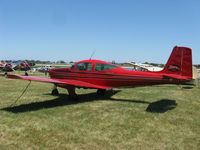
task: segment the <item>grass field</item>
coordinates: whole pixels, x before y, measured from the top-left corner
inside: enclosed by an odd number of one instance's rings
[[[5,79],[4,77],[0,77],[0,150],[9,149],[21,149],[83,149],[87,150],[118,149],[118,150],[125,149],[158,149],[156,150],[165,149],[169,150],[176,149],[200,149],[200,88],[196,87],[193,88],[189,87],[180,88],[180,86],[156,86],[127,89],[123,89],[109,92],[103,97],[99,97],[95,94],[95,90],[76,90],[80,95],[79,100],[73,101],[68,99],[67,92],[63,89],[59,89],[61,95],[56,97],[49,94],[53,85],[33,82],[20,100],[14,103],[28,83],[27,81]]]

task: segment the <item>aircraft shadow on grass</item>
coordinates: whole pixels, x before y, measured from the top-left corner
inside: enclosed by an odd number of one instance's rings
[[[121,99],[116,99],[111,97],[120,91],[110,91],[112,92],[107,92],[104,96],[100,96],[95,93],[92,93],[79,95],[78,100],[70,100],[67,94],[61,94],[54,99],[52,100],[42,101],[38,102],[34,102],[27,104],[22,104],[17,106],[13,106],[2,108],[0,110],[6,111],[14,113],[22,113],[32,111],[36,111],[42,109],[47,109],[57,107],[65,106],[69,105],[73,105],[86,102],[89,102],[101,100],[106,100],[110,101],[123,102],[134,103],[145,104],[149,106],[146,109],[147,112],[158,113],[164,113],[175,108],[176,108],[177,104],[175,100],[163,99],[151,103],[151,102],[141,100]]]

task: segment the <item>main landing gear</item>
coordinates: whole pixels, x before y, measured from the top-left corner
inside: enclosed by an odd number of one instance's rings
[[[77,100],[78,99],[78,95],[76,94],[75,87],[73,86],[69,86],[65,89],[67,89],[69,96],[69,98],[73,100]]]
[[[102,89],[98,89],[97,91],[97,95],[105,95],[106,91],[107,90]]]
[[[63,87],[67,89],[69,96],[70,99],[77,100],[78,98],[78,96],[75,91],[75,87],[73,86],[69,86],[67,87]],[[59,94],[59,92],[56,85],[55,84],[51,93],[53,96],[58,96]]]
[[[67,90],[69,95],[69,99],[77,100],[78,99],[78,95],[76,94],[75,87],[73,86],[69,86],[65,87],[62,88],[68,89]],[[55,85],[51,93],[52,95],[57,96],[59,95],[59,92],[56,85]],[[98,89],[96,93],[98,94],[96,95],[103,96],[104,96],[106,92],[106,90],[102,89]]]

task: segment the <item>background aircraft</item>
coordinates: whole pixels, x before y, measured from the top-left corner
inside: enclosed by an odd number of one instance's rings
[[[2,71],[9,72],[14,71],[14,65],[10,63],[5,61],[1,61],[0,64],[0,70]]]
[[[26,71],[31,69],[31,65],[26,61],[23,61],[19,60],[17,61],[1,61],[0,64],[0,70],[7,72],[11,72],[17,70],[19,70]]]
[[[31,69],[31,65],[26,61],[13,61],[12,64],[14,64],[13,67],[14,70],[19,70],[26,71]]]
[[[36,81],[50,83],[54,84],[54,89],[52,90],[52,94],[55,95],[59,94],[57,88],[58,87],[67,89],[70,97],[75,98],[77,97],[75,90],[75,88],[88,88],[97,89],[97,94],[104,94],[106,90],[112,89],[113,88],[128,87],[145,86],[149,85],[166,84],[178,84],[186,82],[192,80],[192,49],[185,47],[180,47],[176,46],[173,50],[169,59],[167,63],[162,71],[155,72],[147,71],[149,72],[143,71],[133,71],[124,69],[120,66],[103,61],[99,60],[92,60],[92,59],[80,61],[76,63],[70,68],[64,68],[50,69],[49,72],[50,78],[39,77],[29,76],[24,76],[12,74],[7,75],[8,78],[16,79],[20,79],[32,81]]]

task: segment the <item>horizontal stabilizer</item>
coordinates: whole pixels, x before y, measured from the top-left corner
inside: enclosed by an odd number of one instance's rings
[[[191,80],[191,77],[184,76],[180,75],[172,74],[167,74],[163,75],[164,78],[168,78],[180,80],[189,80],[187,81]]]

